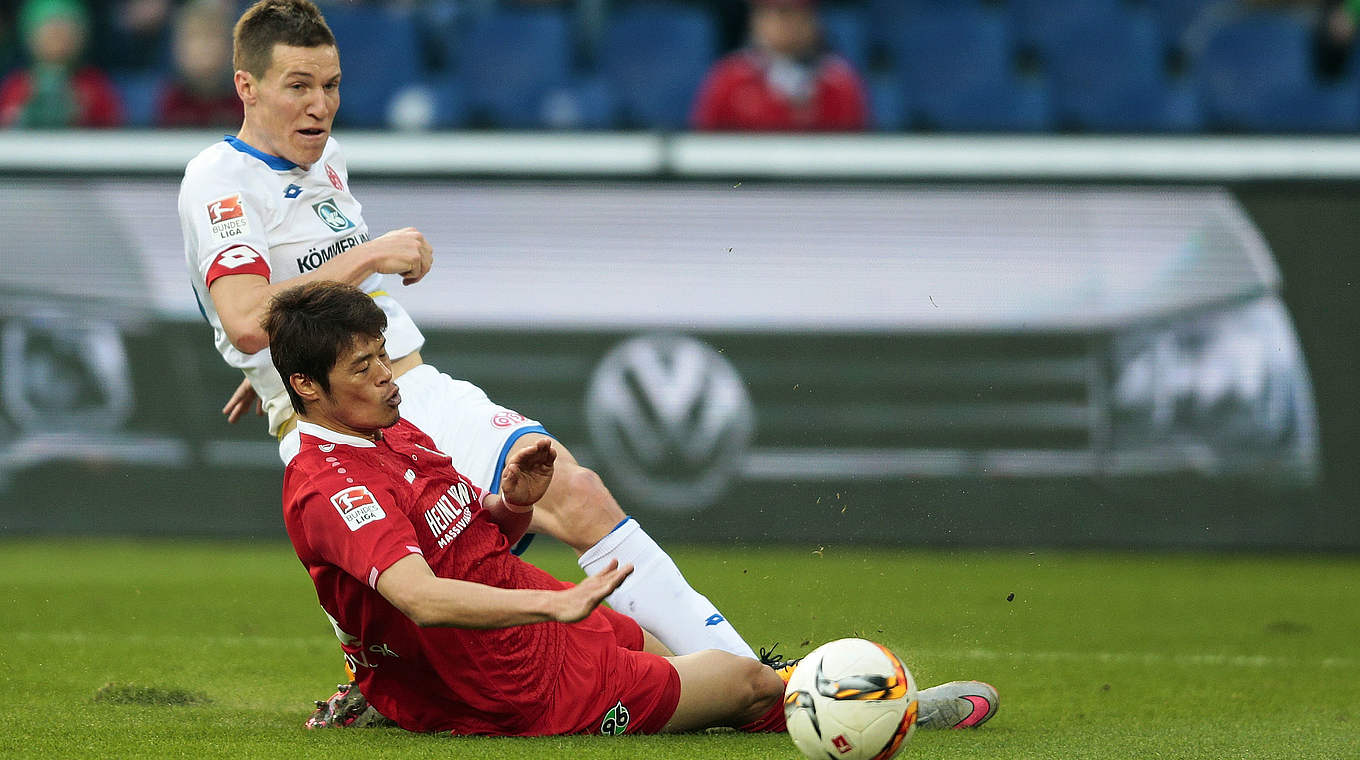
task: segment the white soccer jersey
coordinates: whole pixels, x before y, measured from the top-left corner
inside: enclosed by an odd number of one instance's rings
[[[283,381],[273,367],[268,348],[254,354],[244,354],[229,342],[208,290],[214,280],[227,274],[256,273],[276,283],[303,274],[369,239],[360,204],[349,191],[347,169],[335,139],[329,139],[321,158],[307,171],[287,160],[262,152],[231,136],[199,153],[187,166],[179,196],[178,209],[192,285],[201,310],[213,329],[216,347],[230,366],[241,368],[265,404],[271,435],[293,414]],[[424,338],[402,306],[383,290],[386,276],[374,273],[360,285],[387,314],[386,349],[395,360],[419,349]]]

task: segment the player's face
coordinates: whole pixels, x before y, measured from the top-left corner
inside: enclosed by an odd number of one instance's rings
[[[246,120],[240,136],[248,144],[307,168],[319,160],[325,147],[339,103],[340,66],[338,52],[334,46],[300,47],[275,44],[270,66],[262,77],[256,78],[247,72],[237,72],[238,90],[246,106]]]
[[[319,392],[319,399],[308,406],[308,417],[317,422],[357,435],[370,436],[376,431],[394,425],[399,417],[400,394],[393,378],[391,363],[385,348],[385,340],[380,336],[375,338],[359,336],[349,349],[341,353],[329,374],[330,392]]]

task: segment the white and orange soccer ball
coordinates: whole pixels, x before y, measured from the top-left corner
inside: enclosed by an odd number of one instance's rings
[[[798,665],[785,689],[785,712],[789,735],[802,754],[813,760],[886,760],[896,754],[906,743],[915,727],[918,707],[916,684],[908,669],[899,658],[884,646],[864,639],[846,638],[827,643],[811,651]]]

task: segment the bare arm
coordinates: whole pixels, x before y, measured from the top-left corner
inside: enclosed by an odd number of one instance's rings
[[[416,283],[428,272],[432,263],[432,248],[421,233],[413,228],[402,228],[388,233],[355,247],[308,273],[276,283],[256,274],[235,274],[216,278],[210,287],[209,292],[228,338],[235,347],[245,353],[257,353],[269,344],[260,322],[275,294],[292,287],[317,281],[336,281],[357,285],[373,273],[401,274],[405,285]]]
[[[378,577],[376,590],[420,627],[454,627],[476,629],[498,628],[552,621],[568,623],[583,619],[633,571],[632,564],[619,567],[615,560],[603,571],[570,588],[556,591],[528,589],[505,589],[472,582],[437,577],[421,555],[411,554],[397,561]]]

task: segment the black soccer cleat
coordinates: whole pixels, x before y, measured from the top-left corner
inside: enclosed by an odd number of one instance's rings
[[[761,646],[758,655],[761,663],[775,670],[786,685],[798,664],[804,658],[787,659],[777,653],[778,641],[767,649]]]

